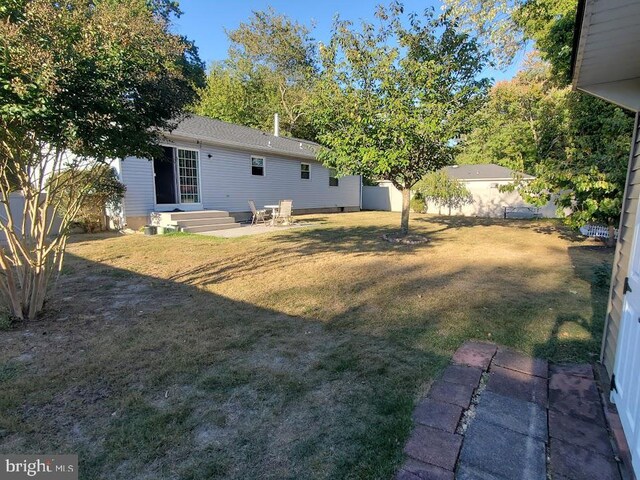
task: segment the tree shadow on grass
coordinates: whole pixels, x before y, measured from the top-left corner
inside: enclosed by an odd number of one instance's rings
[[[562,223],[561,219],[516,219],[469,217],[458,215],[447,216],[443,215],[425,215],[411,219],[418,223],[431,223],[440,225],[446,229],[457,229],[473,227],[490,227],[497,226],[530,230],[540,234],[548,235],[552,235],[567,241],[579,243],[590,241],[576,230]]]
[[[50,450],[79,454],[82,479],[140,478],[151,475],[157,478],[341,478],[350,477],[389,478],[402,458],[401,446],[410,432],[413,405],[420,386],[443,368],[449,358],[437,349],[419,348],[356,330],[327,328],[323,323],[219,296],[184,283],[156,278],[96,263],[68,254],[69,273],[60,278],[59,294],[48,302],[44,318],[0,334],[5,348],[0,364],[20,364],[23,368],[2,383],[0,452],[27,453]],[[16,360],[27,351],[29,360]]]
[[[602,275],[598,270],[604,267],[609,270],[611,258],[611,249],[602,246],[586,245],[584,246],[569,246],[568,253],[577,277],[590,284],[590,294],[591,316],[575,314],[563,314],[556,317],[547,341],[536,346],[534,352],[535,356],[552,359],[558,362],[585,362],[594,363],[598,358],[602,339],[606,313],[609,289],[608,277],[603,280]],[[600,257],[600,263],[593,262],[585,264],[584,259],[586,254]],[[573,332],[581,334],[579,339],[569,333]]]
[[[42,320],[0,335],[4,348],[0,358],[6,364],[15,364],[24,353],[30,356],[13,377],[3,381],[0,414],[0,450],[8,453],[46,451],[79,452],[83,478],[282,478],[390,478],[402,457],[402,448],[411,428],[411,412],[422,387],[436,377],[457,347],[468,338],[486,339],[489,332],[497,342],[518,348],[532,343],[525,333],[540,320],[540,306],[562,299],[553,285],[533,286],[529,280],[546,272],[527,266],[468,265],[439,274],[419,264],[410,266],[389,262],[388,256],[410,254],[415,249],[366,242],[383,228],[350,227],[286,233],[263,248],[238,258],[209,263],[168,279],[149,276],[69,255],[68,269]],[[215,294],[197,287],[236,279],[249,282],[253,270],[271,272],[282,266],[294,267],[310,251],[319,255],[360,255],[373,252],[372,259],[352,273],[357,282],[320,284],[311,290],[322,301],[324,291],[336,291],[349,302],[321,321],[313,311],[300,316]],[[279,294],[291,299],[304,293],[298,285],[279,287]],[[557,358],[558,344],[539,352],[542,356]],[[384,284],[388,277],[398,281]]]

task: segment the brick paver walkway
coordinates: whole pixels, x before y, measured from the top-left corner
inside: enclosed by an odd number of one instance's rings
[[[599,394],[591,365],[548,365],[545,360],[531,358],[489,343],[467,342],[454,354],[452,363],[431,387],[427,396],[420,401],[414,412],[415,427],[405,447],[407,459],[397,474],[397,480],[505,480],[518,479],[544,480],[548,478],[562,480],[621,479],[614,456]]]

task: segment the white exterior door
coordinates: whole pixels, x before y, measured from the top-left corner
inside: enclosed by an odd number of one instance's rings
[[[633,463],[633,468],[636,474],[640,473],[640,223],[636,220],[631,257],[628,274],[628,287],[624,297],[622,317],[618,340],[614,370],[616,388],[612,392],[612,399],[616,405],[620,416],[626,438],[631,452]]]

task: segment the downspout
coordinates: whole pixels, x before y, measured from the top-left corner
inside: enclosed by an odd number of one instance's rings
[[[122,199],[121,206],[121,227],[123,231],[127,227],[126,214],[126,190],[125,195]],[[119,157],[117,161],[118,163],[118,178],[120,182],[124,185],[123,172],[123,159]],[[152,183],[154,180],[153,175],[152,177]]]
[[[362,211],[363,193],[363,176],[361,175],[358,177],[360,178],[359,185],[359,210]]]

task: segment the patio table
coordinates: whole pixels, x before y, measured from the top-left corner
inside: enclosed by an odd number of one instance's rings
[[[272,211],[271,225],[274,226],[275,224],[276,214],[279,208],[279,204],[274,204],[270,205],[264,205],[264,208]]]

